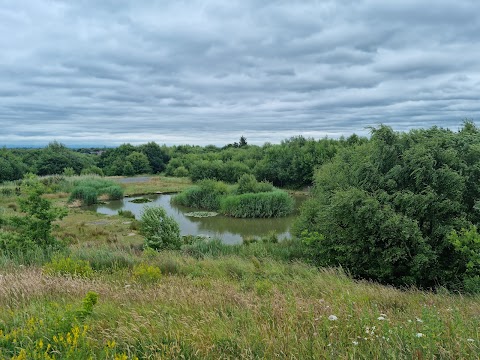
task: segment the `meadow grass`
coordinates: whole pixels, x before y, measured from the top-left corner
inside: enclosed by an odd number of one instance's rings
[[[134,182],[121,184],[124,190],[125,196],[143,195],[159,193],[168,193],[179,192],[187,188],[192,184],[190,179],[181,177],[176,177],[154,176],[149,175],[149,180],[145,182]],[[115,179],[115,177],[110,177],[111,179]]]
[[[267,259],[246,258],[232,255],[197,259],[176,252],[148,253],[135,255],[136,266],[111,273],[96,271],[94,277],[51,276],[34,266],[1,270],[0,304],[1,356],[8,358],[20,355],[23,349],[26,354],[44,354],[46,348],[55,349],[49,356],[59,359],[74,352],[79,360],[83,356],[98,358],[130,358],[247,359],[263,358],[330,359],[410,359],[415,358],[476,359],[480,350],[479,298],[408,290],[400,290],[371,283],[353,281],[338,270],[330,269],[319,270],[299,262],[288,263]],[[82,306],[81,299],[92,290],[100,296],[90,315],[80,318],[72,317]],[[74,344],[74,332],[80,332]],[[15,339],[17,346],[10,346]]]

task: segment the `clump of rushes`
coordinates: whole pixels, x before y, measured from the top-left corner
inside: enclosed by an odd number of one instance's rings
[[[110,200],[115,200],[123,198],[123,189],[117,184],[114,181],[110,180],[92,177],[93,178],[82,178],[79,180],[74,182],[74,186],[68,201],[81,200],[83,205],[91,205],[98,202],[98,197],[104,195]]]
[[[228,216],[243,218],[262,218],[281,217],[286,216],[292,212],[294,208],[294,202],[288,193],[274,188],[270,183],[262,182],[258,182],[253,175],[246,174],[241,177],[235,186],[229,188],[225,183],[212,180],[206,180],[200,181],[197,185],[186,190],[172,198],[172,202],[176,204],[190,207],[219,212]]]

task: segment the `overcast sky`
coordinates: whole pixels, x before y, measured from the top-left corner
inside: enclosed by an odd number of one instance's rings
[[[436,125],[457,130],[465,118],[480,120],[480,6],[477,0],[370,0],[300,1],[228,0],[181,1],[113,0],[0,0],[0,145],[38,146],[56,140],[68,145],[115,145],[127,142],[135,144],[150,141],[170,144],[187,143],[224,145],[245,135],[249,143],[277,142],[294,135],[319,137],[369,133],[366,127],[383,123],[399,130]]]

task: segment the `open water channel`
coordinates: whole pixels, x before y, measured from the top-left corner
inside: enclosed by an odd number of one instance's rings
[[[171,216],[179,223],[180,227],[181,235],[201,235],[220,238],[224,242],[230,244],[241,243],[244,237],[258,237],[266,235],[273,231],[281,239],[290,237],[290,230],[294,219],[298,213],[298,209],[301,204],[306,198],[305,196],[294,196],[296,211],[291,215],[283,218],[263,219],[243,219],[228,217],[220,215],[204,218],[197,218],[184,215],[197,209],[189,208],[171,204],[170,200],[173,195],[169,194],[163,194],[159,195],[142,196],[153,201],[142,205],[131,201],[140,197],[132,197],[92,206],[89,209],[108,215],[113,215],[117,214],[119,210],[128,210],[134,213],[138,220],[141,216],[144,206],[161,206],[166,210],[167,214]]]

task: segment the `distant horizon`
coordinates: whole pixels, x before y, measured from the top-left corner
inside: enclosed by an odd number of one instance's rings
[[[261,146],[267,143],[278,144],[292,137],[301,136],[305,138],[311,138],[318,140],[325,138],[338,139],[342,137],[347,138],[354,134],[359,136],[368,138],[370,134],[370,130],[366,128],[361,131],[342,134],[316,136],[311,132],[305,133],[291,133],[291,135],[271,141],[263,141],[258,139],[261,135],[254,136],[254,141],[248,136],[248,132],[242,133],[224,143],[218,143],[208,142],[208,140],[198,141],[198,137],[189,142],[168,143],[154,140],[154,139],[131,141],[126,141],[114,143],[97,143],[93,141],[87,141],[82,143],[71,141],[63,141],[57,138],[53,138],[48,141],[36,144],[14,143],[8,143],[0,144],[0,147],[4,147],[10,149],[20,148],[31,149],[43,148],[56,141],[71,149],[92,148],[114,148],[124,144],[130,144],[135,146],[148,143],[152,141],[160,145],[173,146],[187,145],[200,146],[204,147],[210,145],[221,147],[238,142],[241,136],[246,137],[248,145],[256,145]],[[464,119],[457,124],[455,128],[451,127],[441,126],[433,124],[430,126],[420,126],[399,130],[392,127],[395,132],[407,132],[416,129],[427,129],[435,126],[441,128],[456,132],[462,127],[465,121],[471,121],[478,127],[477,122],[470,119]],[[391,126],[387,124],[378,124],[373,127],[383,125]]]

